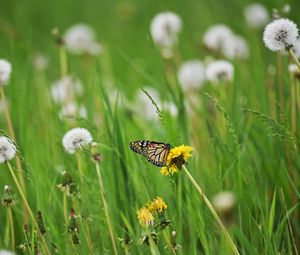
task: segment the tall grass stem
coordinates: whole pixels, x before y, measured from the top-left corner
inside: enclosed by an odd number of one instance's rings
[[[232,249],[233,253],[236,255],[240,255],[234,243],[224,225],[219,217],[216,212],[209,200],[204,193],[202,189],[198,184],[193,177],[189,172],[187,168],[183,165],[182,168],[185,173],[202,198],[208,208],[215,220],[222,233],[223,233],[229,245]]]
[[[13,179],[18,190],[29,214],[34,225],[44,248],[44,250],[47,255],[51,255],[45,239],[39,228],[39,226],[29,205],[25,195],[19,182],[12,168],[11,164],[7,161],[6,163],[8,167]]]
[[[96,170],[98,178],[99,186],[100,190],[99,188],[101,198],[103,205],[105,216],[106,221],[109,232],[110,237],[113,249],[114,254],[117,255],[118,253],[115,239],[112,225],[110,219],[108,209],[108,207],[104,193],[104,187],[102,178],[100,170],[100,167],[98,162],[95,163],[96,167]]]

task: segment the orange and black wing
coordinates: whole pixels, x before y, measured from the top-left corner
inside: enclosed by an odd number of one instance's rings
[[[165,166],[166,164],[166,160],[171,146],[169,144],[154,142],[149,142],[147,152],[147,158],[149,162],[157,166]]]

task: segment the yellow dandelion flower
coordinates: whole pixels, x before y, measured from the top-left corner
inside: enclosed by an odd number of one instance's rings
[[[137,211],[137,215],[138,215],[139,222],[142,226],[147,227],[151,225],[153,225],[154,220],[154,216],[152,214],[146,207],[143,207]]]
[[[169,152],[166,162],[166,166],[161,168],[161,174],[166,176],[171,175],[172,175],[177,172],[181,169],[182,165],[186,163],[187,159],[191,157],[191,151],[194,149],[190,146],[183,145],[172,148]]]
[[[161,213],[166,209],[167,209],[167,205],[162,198],[158,197],[155,197],[157,198],[152,201],[152,202],[147,205],[147,209],[152,213],[158,212]]]

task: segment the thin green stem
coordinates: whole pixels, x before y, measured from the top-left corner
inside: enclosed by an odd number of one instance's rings
[[[172,253],[172,254],[176,255],[176,252],[172,245],[170,240],[169,237],[169,236],[166,229],[165,229],[161,232],[163,232],[163,236],[165,241],[166,242],[169,249]]]
[[[90,229],[87,220],[86,222],[86,239],[88,246],[89,252],[90,254],[94,254],[93,242],[92,242]]]
[[[292,132],[295,133],[296,131],[296,92],[295,79],[293,76],[291,79],[292,82],[291,87],[291,96],[290,94],[291,100],[291,124]]]
[[[13,220],[12,209],[10,208],[8,208],[8,212],[10,225],[11,229],[11,237],[12,249],[15,253],[16,246],[15,237],[14,224]]]
[[[204,193],[202,189],[195,180],[184,165],[183,165],[182,169],[188,177],[189,179],[200,195],[211,213],[215,220],[222,233],[223,233],[228,243],[232,249],[234,254],[237,255],[239,255],[239,253],[236,247],[229,234],[221,220],[217,214],[215,210],[210,202]]]
[[[68,72],[67,56],[65,47],[63,45],[59,47],[59,58],[60,64],[61,78],[63,78],[67,76]]]
[[[80,151],[76,152],[76,154],[77,165],[79,172],[80,180],[81,188],[83,184],[83,175],[84,177],[83,172],[82,164],[81,160]]]
[[[3,86],[0,86],[1,101],[2,101],[4,105],[4,110],[3,108],[5,118],[6,120],[8,131],[9,136],[13,139],[14,142],[16,142],[16,137],[9,109],[5,93]],[[16,155],[16,161],[18,172],[18,177],[21,183],[22,189],[26,195],[26,187],[24,178],[23,173],[22,164],[19,155]],[[28,211],[27,213],[24,203],[23,205],[23,222],[24,224],[27,222],[28,218]]]
[[[68,225],[68,221],[67,208],[67,196],[64,191],[63,198],[63,207],[64,219],[66,227]]]
[[[104,191],[104,187],[102,177],[101,175],[99,163],[96,163],[96,170],[98,177],[99,186],[100,190],[100,194],[104,209],[104,210],[106,221],[108,228],[111,241],[114,253],[116,255],[118,254],[116,243],[114,236],[112,224],[111,224],[108,210],[108,206],[105,198]]]
[[[5,247],[8,247],[9,243],[9,234],[10,230],[9,225],[10,227],[9,220],[10,222],[9,215],[7,212],[6,226],[5,231],[4,241]]]
[[[145,227],[146,234],[148,238],[149,242],[149,246],[151,255],[157,255],[158,253],[157,254],[157,249],[155,248],[155,244],[152,238],[150,229],[147,227],[146,229]]]
[[[25,206],[34,225],[41,241],[44,248],[45,252],[47,255],[51,255],[45,239],[39,228],[39,226],[30,207],[26,198],[19,182],[12,168],[12,167],[8,160],[7,162],[6,162],[13,179],[18,190],[20,194]]]

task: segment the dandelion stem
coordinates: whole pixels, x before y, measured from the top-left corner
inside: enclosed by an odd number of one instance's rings
[[[151,255],[156,255],[158,254],[156,250],[158,249],[155,248],[155,244],[152,238],[150,229],[147,227],[144,229],[146,230],[146,234],[148,238],[150,251]]]
[[[64,191],[63,198],[63,210],[65,223],[66,227],[68,225],[68,221],[67,208],[67,196]]]
[[[277,66],[278,82],[278,87],[279,99],[280,105],[283,109],[284,105],[283,90],[282,70],[282,57],[280,53],[277,53]]]
[[[78,152],[76,152],[77,167],[78,167],[80,178],[80,182],[82,188],[83,180],[83,172],[81,158],[79,150]]]
[[[5,230],[4,243],[7,248],[9,244],[9,230],[10,232],[9,227],[10,223],[9,225],[10,219],[9,220],[9,215],[7,212],[6,226]]]
[[[67,57],[66,51],[64,46],[62,44],[59,48],[59,58],[60,64],[61,78],[62,78],[66,77],[68,72]]]
[[[92,242],[90,229],[87,221],[86,223],[86,239],[88,246],[89,252],[90,254],[94,254],[93,248],[93,244]]]
[[[25,240],[28,252],[29,252],[29,255],[32,255],[32,247],[31,249],[27,234],[25,229],[22,230],[24,230],[23,233],[24,231]]]
[[[7,101],[3,86],[0,86],[0,89],[1,99],[4,105],[4,113],[7,124],[8,131],[9,135],[13,140],[15,143],[16,141],[16,137],[12,122],[11,116],[9,110]],[[26,189],[25,182],[23,174],[22,165],[19,155],[16,155],[16,161],[18,172],[18,177],[21,183],[21,186],[25,194],[26,194]],[[23,223],[25,224],[28,219],[28,213],[24,204],[23,205]]]
[[[14,222],[13,221],[12,209],[10,208],[8,208],[8,212],[10,225],[11,229],[11,238],[12,246],[12,250],[15,252],[16,245],[15,240]]]
[[[112,245],[114,252],[115,255],[118,254],[118,253],[114,236],[113,230],[108,211],[108,206],[105,198],[104,191],[104,187],[103,182],[100,171],[99,163],[96,163],[96,170],[98,177],[99,184],[100,190],[100,194],[104,209],[105,216],[111,240]]]
[[[20,194],[26,208],[30,216],[33,223],[40,238],[46,254],[49,255],[51,255],[45,239],[39,228],[39,226],[30,207],[19,182],[12,168],[11,164],[8,161],[6,162],[13,179]]]
[[[300,63],[297,57],[292,49],[290,48],[288,51],[289,55],[290,55],[297,66],[299,71],[300,71]]]
[[[295,133],[296,131],[296,89],[295,78],[293,77],[291,77],[292,84],[291,85],[291,93],[290,98],[291,96],[291,124],[292,132]]]
[[[221,220],[217,214],[215,210],[210,202],[204,193],[202,189],[195,180],[184,165],[182,167],[183,170],[199,193],[203,200],[213,216],[217,223],[217,224],[227,240],[235,255],[239,255],[239,253],[236,247],[229,234]]]

